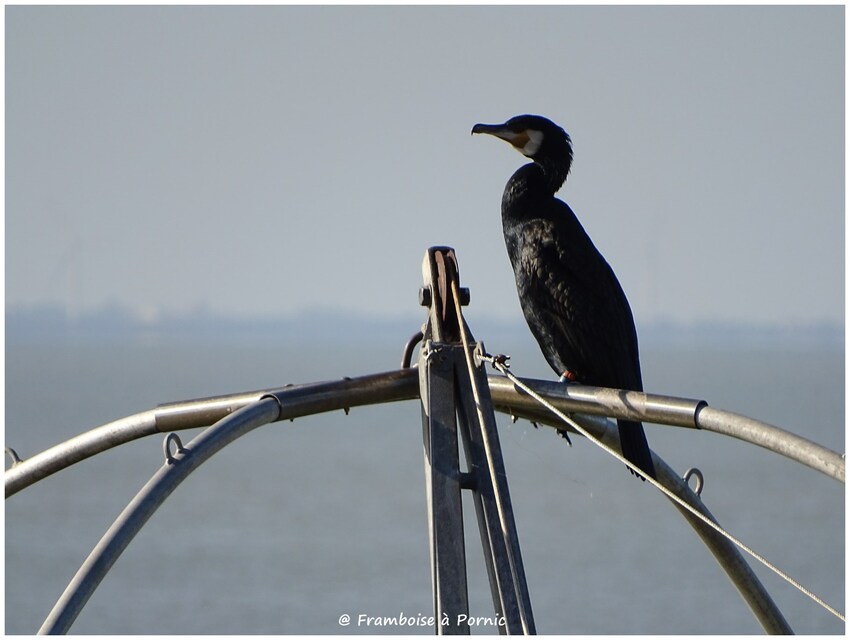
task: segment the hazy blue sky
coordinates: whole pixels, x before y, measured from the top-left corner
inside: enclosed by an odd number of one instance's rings
[[[473,123],[501,121],[522,112],[546,114],[572,133],[575,152],[574,170],[559,195],[569,202],[619,276],[639,323],[661,319],[775,322],[844,321],[844,7],[141,7],[6,7],[6,301],[10,308],[56,302],[74,313],[118,303],[148,317],[196,309],[249,316],[289,313],[319,306],[389,315],[415,313],[421,258],[428,245],[447,244],[457,248],[463,283],[472,289],[472,311],[519,319],[519,308],[501,234],[499,210],[502,187],[524,158],[496,139],[469,136]]]

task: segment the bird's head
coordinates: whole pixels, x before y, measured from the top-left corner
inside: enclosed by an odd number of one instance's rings
[[[571,141],[569,135],[560,127],[545,117],[534,115],[520,115],[512,118],[502,124],[476,124],[472,130],[472,134],[481,133],[492,135],[507,141],[525,156],[531,159],[535,160],[548,155],[562,155],[567,149],[571,157]]]

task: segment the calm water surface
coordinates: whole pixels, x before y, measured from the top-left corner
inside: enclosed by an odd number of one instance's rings
[[[411,402],[317,416],[265,426],[220,452],[182,484],[137,536],[97,590],[71,630],[80,634],[149,634],[432,633],[430,626],[358,626],[358,616],[430,616],[431,599],[419,407]],[[578,634],[751,634],[762,630],[709,552],[666,500],[580,437],[570,449],[549,429],[499,416],[500,434],[538,632]],[[90,428],[167,401],[397,369],[401,348],[356,349],[318,344],[273,347],[151,342],[128,345],[6,345],[6,443],[25,457]],[[647,425],[652,448],[677,470],[699,467],[707,479],[702,498],[724,526],[840,610],[844,608],[844,485],[774,454],[715,434]],[[161,465],[161,437],[128,444],[52,476],[6,501],[6,634],[34,634],[89,551],[134,494]],[[644,380],[649,391],[706,399],[711,405],[763,419],[844,452],[844,349],[643,347]],[[843,634],[845,626],[758,564],[755,569],[797,633]],[[471,614],[493,615],[473,513],[466,514]],[[532,344],[500,344],[519,375],[551,378]],[[339,626],[342,614],[351,615],[351,625]],[[494,633],[486,623],[473,632]]]

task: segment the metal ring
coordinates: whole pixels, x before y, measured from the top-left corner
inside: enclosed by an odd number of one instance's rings
[[[179,461],[176,455],[185,455],[189,451],[184,448],[180,438],[177,434],[172,432],[167,435],[163,444],[163,451],[165,458],[166,464],[174,464]],[[176,448],[175,453],[172,453],[172,443]]]
[[[687,470],[683,476],[685,483],[689,485],[689,481],[691,477],[696,477],[696,484],[693,490],[696,495],[700,497],[704,484],[704,477],[701,471],[697,468],[694,467]]]
[[[403,368],[410,368],[414,348],[423,338],[423,331],[419,331],[411,337],[406,344],[403,352],[401,366]]]

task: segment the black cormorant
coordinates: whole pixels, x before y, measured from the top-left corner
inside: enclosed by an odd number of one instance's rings
[[[471,132],[490,134],[507,141],[533,162],[518,169],[508,181],[502,198],[502,219],[505,242],[514,271],[520,302],[528,324],[550,366],[564,381],[577,381],[589,385],[643,391],[636,331],[629,303],[612,269],[596,248],[569,206],[553,196],[565,181],[572,163],[572,140],[563,129],[542,116],[520,115],[498,125],[475,124]],[[654,479],[655,470],[641,422],[617,420],[623,456]]]

